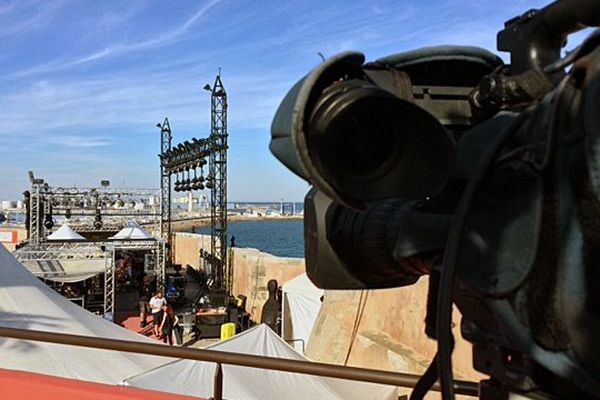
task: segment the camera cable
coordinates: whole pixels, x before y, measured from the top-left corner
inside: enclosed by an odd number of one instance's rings
[[[453,283],[455,272],[455,267],[459,249],[465,228],[468,213],[478,190],[484,178],[489,167],[507,139],[518,129],[529,115],[527,112],[523,112],[498,134],[479,162],[474,174],[470,180],[459,204],[455,215],[452,220],[445,248],[438,291],[436,325],[436,333],[438,344],[438,351],[436,355],[438,363],[438,372],[443,400],[449,400],[454,399],[453,375],[451,358],[454,340],[451,329],[451,322],[453,299]]]

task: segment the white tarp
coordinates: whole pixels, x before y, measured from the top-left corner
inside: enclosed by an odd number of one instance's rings
[[[0,245],[0,326],[55,332],[151,343],[157,342],[122,328],[83,309],[64,298],[39,280],[20,264],[4,247]],[[20,370],[68,378],[112,384],[120,383],[124,378],[156,367],[173,360],[168,358],[92,349],[39,342],[32,342],[0,338],[0,368]]]
[[[155,239],[151,234],[141,227],[138,223],[134,221],[130,221],[123,229],[113,236],[108,239],[123,240],[145,239],[143,240]]]
[[[230,400],[279,400],[283,399],[306,400],[343,400],[397,400],[397,391],[396,387],[375,384],[261,369],[227,365],[223,365],[223,398]],[[124,380],[125,385],[207,398],[213,395],[213,384],[216,364],[189,360],[179,360]],[[209,349],[236,353],[260,355],[288,359],[307,360],[287,344],[265,325],[261,324],[232,338],[209,347]]]
[[[48,236],[46,240],[57,241],[82,241],[87,239],[81,235],[73,230],[69,225],[65,223],[57,230]]]
[[[67,283],[72,282],[77,282],[88,279],[100,273],[104,273],[107,265],[107,259],[93,259],[73,259],[51,260],[25,260],[21,262],[28,270],[36,276],[48,280]]]
[[[310,280],[305,272],[297,277],[285,283],[282,288],[283,295],[282,306],[282,338],[289,343],[297,350],[303,352],[309,338],[316,319],[321,307],[321,297],[325,294],[323,290],[316,287]]]

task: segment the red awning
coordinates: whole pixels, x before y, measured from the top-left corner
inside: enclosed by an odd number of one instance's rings
[[[198,398],[155,391],[126,387],[74,380],[27,372],[4,369],[0,369],[0,398],[14,400],[136,400],[198,400]]]

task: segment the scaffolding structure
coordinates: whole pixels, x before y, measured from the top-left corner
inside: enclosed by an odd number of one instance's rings
[[[158,277],[159,271],[155,270],[157,265],[161,265],[160,261],[164,256],[164,241],[148,239],[149,240],[114,240],[87,242],[53,242],[47,241],[18,249],[14,254],[17,259],[22,262],[31,261],[56,260],[82,260],[101,259],[105,260],[104,279],[104,291],[103,308],[105,316],[114,314],[116,252],[120,250],[140,250],[155,251],[152,268]]]
[[[171,129],[166,118],[164,123],[158,125],[161,129],[161,154],[159,154],[161,169],[161,193],[164,199],[171,199],[171,176],[175,175],[174,191],[188,191],[209,189],[211,193],[211,247],[210,252],[202,264],[208,266],[208,274],[211,279],[213,289],[221,289],[231,294],[233,273],[227,262],[227,138],[227,96],[219,72],[213,85],[207,85],[203,88],[211,92],[211,132],[208,138],[200,139],[193,138],[171,147]],[[167,215],[163,208],[161,215],[163,223],[163,232],[171,232],[171,214]],[[209,168],[208,175],[205,179],[203,168],[207,163]],[[166,207],[167,203],[163,201],[161,206]],[[200,174],[196,174],[199,168]]]
[[[120,250],[142,250],[153,251],[154,255],[153,272],[156,276],[158,288],[163,289],[165,278],[165,240],[103,240],[79,242],[66,241],[60,242],[48,241],[47,237],[54,227],[54,217],[61,216],[80,231],[99,232],[114,232],[123,228],[130,219],[145,219],[154,227],[154,232],[160,232],[162,220],[161,213],[156,210],[156,205],[148,205],[148,200],[159,198],[159,192],[154,189],[119,189],[111,188],[108,181],[102,181],[100,187],[92,188],[60,187],[52,187],[42,179],[37,178],[30,170],[31,192],[26,192],[28,240],[26,245],[15,252],[15,256],[21,261],[56,260],[76,260],[105,259],[103,309],[105,314],[114,313],[115,277],[115,251]],[[142,209],[136,209],[136,204],[142,205]]]
[[[227,150],[228,146],[227,141],[228,137],[227,130],[227,95],[219,74],[216,78],[211,93],[211,132],[210,137],[213,150],[210,154],[210,175],[213,180],[214,184],[211,190],[211,253],[213,262],[218,265],[213,266],[216,270],[214,276],[216,287],[225,289],[227,294],[232,292],[233,276],[227,258]]]
[[[160,233],[160,237],[168,242],[171,242],[171,227],[170,223],[171,217],[171,175],[161,161],[160,169],[161,169],[161,193],[160,198],[161,210]],[[171,150],[172,142],[172,131],[168,120],[166,117],[162,124],[157,125],[161,130],[161,154],[164,154]]]
[[[159,192],[155,189],[149,189],[111,188],[108,181],[102,181],[100,187],[92,188],[60,187],[49,186],[43,179],[35,178],[33,172],[29,170],[29,177],[32,185],[30,193],[26,192],[26,204],[28,204],[28,245],[36,245],[44,242],[54,226],[54,217],[63,216],[73,225],[77,225],[79,230],[92,231],[109,231],[120,230],[132,217],[138,220],[145,219],[157,233],[160,229],[160,214],[155,205],[146,204],[151,199],[159,199]],[[142,209],[135,209],[137,205],[142,205]]]

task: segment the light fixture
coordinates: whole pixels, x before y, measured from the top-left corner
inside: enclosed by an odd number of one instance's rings
[[[189,169],[186,169],[186,179],[184,182],[183,189],[184,191],[188,191],[191,190],[191,181],[190,176]]]
[[[53,219],[51,214],[46,214],[45,218],[44,225],[47,229],[52,229],[54,225]]]
[[[94,222],[93,224],[94,228],[98,230],[102,228],[103,224],[101,216],[101,212],[100,209],[96,209],[96,212]]]

